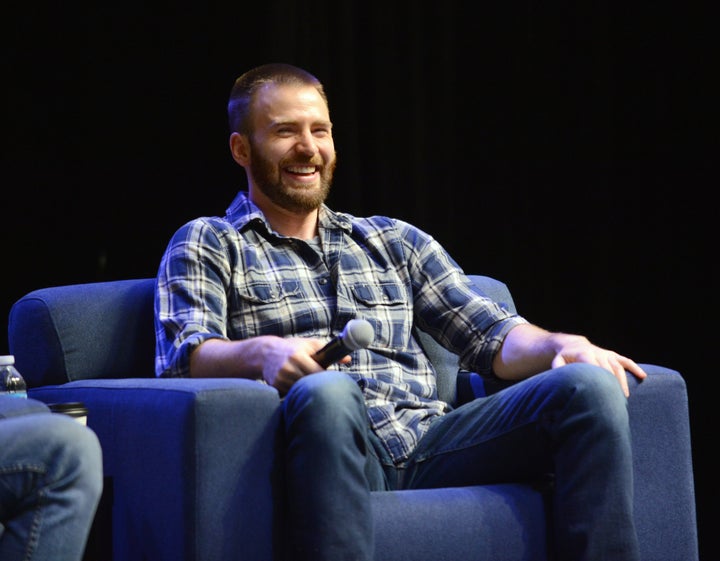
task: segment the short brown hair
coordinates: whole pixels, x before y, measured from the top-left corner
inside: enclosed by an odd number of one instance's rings
[[[322,83],[312,74],[298,67],[285,63],[269,63],[254,68],[244,73],[236,79],[231,91],[228,104],[228,116],[230,132],[238,132],[242,134],[247,134],[251,133],[249,119],[251,104],[258,89],[267,83],[305,85],[314,86],[326,103],[328,102]]]

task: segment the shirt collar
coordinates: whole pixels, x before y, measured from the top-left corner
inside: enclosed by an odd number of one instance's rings
[[[269,233],[273,231],[266,219],[262,211],[250,200],[246,191],[240,191],[236,196],[226,211],[226,219],[239,231],[246,229],[252,224],[262,224]],[[319,227],[323,229],[342,229],[349,233],[352,231],[352,216],[348,214],[333,211],[324,204],[321,207],[319,215]]]

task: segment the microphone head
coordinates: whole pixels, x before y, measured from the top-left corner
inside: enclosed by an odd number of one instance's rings
[[[342,336],[344,345],[351,350],[355,350],[369,346],[374,337],[374,332],[371,324],[367,320],[361,319],[353,319],[348,322],[343,330]]]

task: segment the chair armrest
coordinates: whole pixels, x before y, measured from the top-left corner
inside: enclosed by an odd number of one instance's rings
[[[641,559],[666,559],[668,551],[681,552],[677,559],[698,560],[697,530],[687,388],[685,381],[677,371],[653,364],[640,364],[649,376],[640,382],[633,375],[628,375],[630,394],[628,404],[634,456],[635,501],[636,521],[641,547],[650,549],[641,551]],[[460,403],[494,393],[513,383],[475,373],[461,372],[458,376],[458,399]]]
[[[684,378],[675,370],[651,364],[640,364],[649,376],[640,383],[634,376],[629,375],[630,396],[628,402],[633,445],[634,463],[636,523],[641,545],[648,549],[640,551],[642,559],[667,559],[667,551],[672,551],[676,558],[691,561],[698,560],[698,541],[687,388]]]
[[[267,558],[272,549],[276,510],[267,498],[279,499],[275,479],[278,475],[279,395],[273,388],[250,380],[232,379],[161,379],[129,378],[125,379],[84,380],[30,389],[32,397],[46,402],[81,401],[88,407],[88,426],[97,433],[103,449],[105,476],[111,478],[113,497],[112,526],[115,561],[134,559],[152,559],[156,561],[196,560],[221,561],[234,558],[240,550],[250,559]]]

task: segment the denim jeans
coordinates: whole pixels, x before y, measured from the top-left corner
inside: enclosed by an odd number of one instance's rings
[[[558,560],[587,561],[637,561],[639,557],[632,513],[632,461],[627,402],[616,379],[606,370],[586,364],[571,364],[527,379],[489,397],[479,398],[435,420],[407,463],[398,469],[368,428],[361,391],[350,378],[338,372],[326,372],[305,377],[293,387],[283,403],[287,441],[288,525],[291,547],[290,558],[299,560],[370,561],[374,550],[370,490],[412,489],[522,481],[534,482],[553,477],[550,526],[555,532],[550,538]]]
[[[72,418],[61,414],[45,413],[32,413],[0,420],[0,560],[5,561],[78,561],[82,559],[90,529],[102,490],[102,458],[100,444],[94,432]]]

